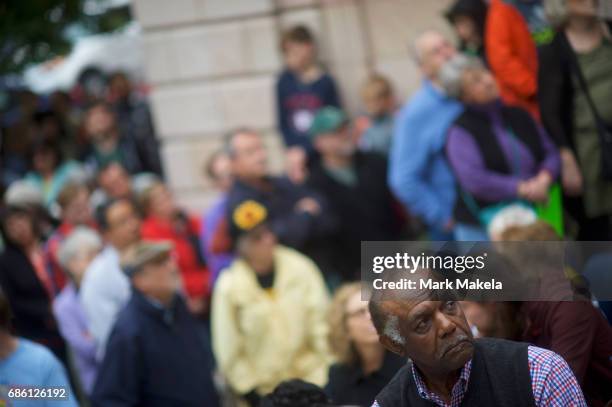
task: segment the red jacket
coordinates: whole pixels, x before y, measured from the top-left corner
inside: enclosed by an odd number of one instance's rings
[[[538,59],[536,47],[526,22],[521,14],[516,8],[502,0],[492,0],[490,4],[485,27],[485,44],[487,60],[499,86],[502,100],[507,104],[521,107],[529,111],[533,116],[539,120],[539,110],[537,102],[537,87]]]
[[[143,240],[166,241],[171,241],[174,245],[174,253],[177,259],[177,263],[180,270],[185,290],[188,296],[193,299],[208,296],[209,292],[209,272],[207,268],[200,263],[196,249],[192,244],[190,240],[194,237],[199,237],[200,223],[198,219],[189,217],[186,225],[185,230],[179,230],[170,222],[152,217],[148,217],[143,222],[141,228],[141,232]]]

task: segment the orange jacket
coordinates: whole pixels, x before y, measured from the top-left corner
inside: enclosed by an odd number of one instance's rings
[[[516,8],[501,0],[492,0],[489,7],[485,30],[485,43],[487,60],[499,86],[502,100],[507,104],[521,107],[527,110],[539,120],[539,111],[537,103],[537,81],[538,63],[536,47],[524,18]]]

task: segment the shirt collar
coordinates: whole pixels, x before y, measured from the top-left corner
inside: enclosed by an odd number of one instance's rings
[[[437,394],[429,390],[426,385],[414,363],[412,363],[412,372],[414,380],[416,384],[418,393],[421,398],[428,400],[438,405],[442,406],[446,405],[442,398]],[[453,400],[457,398],[461,400],[467,392],[472,363],[472,359],[469,359],[462,369],[458,380],[453,387],[452,392],[452,398]]]
[[[135,300],[141,309],[153,316],[160,319],[169,326],[173,324],[176,317],[176,311],[177,307],[178,295],[175,296],[169,307],[165,307],[158,301],[150,297],[146,296],[134,288],[132,291]]]

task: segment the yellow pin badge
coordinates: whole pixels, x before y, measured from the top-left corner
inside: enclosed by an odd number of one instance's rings
[[[248,231],[263,222],[267,217],[267,209],[259,203],[253,200],[247,200],[236,207],[233,213],[233,221],[240,229]]]

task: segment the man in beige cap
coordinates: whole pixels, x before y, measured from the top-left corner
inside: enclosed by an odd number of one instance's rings
[[[143,241],[133,247],[122,256],[122,268],[132,284],[132,298],[119,314],[109,339],[104,360],[92,396],[92,406],[123,405],[141,405],[152,406],[173,405],[196,406],[217,406],[218,402],[211,375],[212,365],[209,347],[198,334],[196,322],[187,309],[184,300],[180,294],[180,280],[176,263],[172,253],[172,245],[165,243],[156,243]]]

